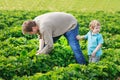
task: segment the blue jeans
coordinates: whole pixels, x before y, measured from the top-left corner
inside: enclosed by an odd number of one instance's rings
[[[76,38],[76,37],[79,33],[79,25],[77,25],[76,28],[65,33],[64,35],[68,41],[68,42],[72,49],[74,53],[76,60],[79,64],[86,64],[86,62],[83,54],[80,47],[79,42]],[[60,36],[59,36],[55,38],[53,38],[53,41],[57,41],[55,40],[59,39]]]

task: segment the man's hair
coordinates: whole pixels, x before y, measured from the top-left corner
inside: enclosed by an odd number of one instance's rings
[[[28,32],[32,32],[32,27],[35,27],[36,25],[35,21],[30,20],[28,21],[23,22],[22,26],[22,30],[23,34],[27,33]]]
[[[100,26],[100,22],[97,20],[92,20],[89,25],[90,30],[93,30],[96,26]]]

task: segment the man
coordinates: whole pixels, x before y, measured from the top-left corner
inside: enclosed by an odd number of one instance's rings
[[[25,35],[25,33],[32,34],[38,34],[40,39],[40,41],[39,50],[38,50],[36,55],[38,55],[44,53],[45,53],[45,54],[50,52],[53,48],[53,43],[59,39],[60,37],[60,36],[64,35],[68,41],[74,53],[76,59],[78,63],[82,64],[86,64],[85,59],[82,52],[80,48],[79,42],[76,38],[76,37],[78,34],[79,27],[77,23],[77,20],[70,14],[69,14],[62,12],[51,12],[49,13],[48,13],[41,15],[37,17],[33,20],[25,21],[22,26],[22,30]]]

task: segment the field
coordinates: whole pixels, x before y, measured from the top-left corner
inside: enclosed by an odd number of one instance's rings
[[[0,80],[119,80],[120,74],[120,30],[120,15],[119,0],[104,0],[100,1],[94,0],[74,0],[76,1],[70,0],[60,0],[60,2],[57,2],[57,0],[39,0],[41,1],[35,0],[4,0],[0,0]],[[88,26],[90,21],[94,19],[96,19],[100,21],[101,25],[101,35],[102,33],[104,39],[104,43],[102,48],[103,52],[100,62],[96,63],[88,63],[87,48],[87,42],[83,40],[84,41],[80,41],[81,48],[84,54],[85,58],[87,62],[87,65],[82,65],[78,64],[75,60],[74,55],[66,39],[62,36],[57,43],[54,44],[54,48],[50,54],[48,55],[44,55],[44,54],[37,56],[35,55],[38,48],[39,43],[38,40],[37,35],[23,35],[21,30],[21,26],[23,22],[23,21],[27,20],[32,19],[38,15],[40,15],[52,11],[63,11],[74,15],[78,21],[80,25],[79,31],[81,36],[85,34],[89,31]],[[41,8],[36,8],[36,6],[38,6]]]
[[[120,0],[0,0],[0,10],[27,10],[31,11],[32,9],[32,11],[37,10],[37,11],[42,10],[59,11],[75,11],[88,12],[103,11],[108,12],[112,12],[119,11],[120,10],[119,3],[120,5]]]

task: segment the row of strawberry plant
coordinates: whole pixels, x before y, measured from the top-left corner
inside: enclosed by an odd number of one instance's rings
[[[37,56],[35,55],[36,51],[37,50],[33,50],[30,52],[28,52],[24,50],[25,51],[21,51],[19,55],[11,56],[4,57],[6,56],[2,55],[4,56],[0,56],[1,60],[0,58],[0,76],[2,76],[2,78],[6,79],[10,79],[14,76],[16,75],[20,76],[29,75],[29,76],[35,74],[33,73],[39,72],[46,73],[48,71],[53,70],[51,69],[55,66],[64,66],[64,67],[71,63],[75,63],[74,57],[69,47],[68,48],[66,47],[63,48],[63,47],[60,49],[58,49],[58,47],[60,48],[59,45],[56,45],[56,50],[53,50],[50,55],[43,55]]]
[[[38,47],[38,43],[37,36],[35,35],[31,36],[27,35],[23,35],[21,29],[21,25],[23,21],[28,19],[32,19],[39,14],[41,14],[49,11],[30,12],[20,11],[1,11],[0,16],[0,20],[1,18],[0,24],[2,24],[2,26],[0,25],[0,49],[1,60],[0,67],[0,76],[4,79],[14,79],[13,76],[17,76],[21,77],[25,75],[30,76],[34,75],[35,73],[40,72],[43,74],[47,72],[52,70],[54,66],[63,67],[65,67],[71,63],[75,63],[74,57],[72,52],[68,44],[64,38],[62,38],[55,44],[55,48],[51,54],[46,56],[44,55],[39,56],[35,56],[36,50]],[[120,46],[119,39],[119,26],[119,22],[118,24],[120,13],[118,12],[114,13],[106,13],[102,12],[90,13],[86,13],[68,12],[74,15],[78,20],[81,26],[80,30],[80,34],[85,34],[89,30],[88,28],[89,22],[93,19],[99,19],[102,25],[102,31],[101,31],[104,37],[105,42],[103,45],[104,52],[107,49],[111,48],[113,50],[117,48],[119,49],[119,44]],[[109,57],[107,59],[111,62],[112,60],[116,61],[114,65],[118,65],[119,64],[118,57],[117,59],[114,55],[112,59],[110,58],[111,54],[107,52],[108,54],[109,55],[105,54],[104,53],[103,58]],[[82,45],[81,46],[82,50],[85,51],[84,53],[87,60],[86,43],[85,41],[80,41]],[[117,53],[113,51],[112,53],[119,55],[117,51]],[[91,70],[93,70],[92,67]],[[117,70],[116,67],[115,70]],[[117,75],[117,73],[114,74]],[[64,74],[63,77],[65,77]],[[117,22],[112,22],[115,21]],[[85,75],[84,73],[83,76]]]
[[[36,57],[34,55],[33,59],[27,57],[31,57],[33,56],[35,52],[29,54],[29,55],[25,52],[23,51],[20,56],[21,57],[17,56],[16,57],[10,56],[7,58],[3,56],[1,56],[0,66],[1,68],[1,72],[0,70],[1,74],[0,75],[5,79],[9,79],[13,77],[14,76],[21,76],[28,75],[28,76],[32,75],[37,72],[45,73],[51,70],[55,66],[61,66],[59,67],[63,66],[64,67],[73,62],[74,63],[75,63],[74,59],[72,55],[73,54],[69,55],[68,55],[66,51],[64,52],[63,50],[63,53],[65,53],[65,55],[61,53],[55,52],[57,53],[53,53],[49,56],[50,55],[45,56],[47,55],[43,55]],[[117,65],[116,67],[119,67],[120,63],[119,59],[120,57],[119,51],[114,51],[113,49],[109,49],[105,51],[104,50],[104,54],[101,61],[102,61],[102,63],[107,64],[103,62],[110,62],[111,62]],[[112,71],[112,72],[114,75],[114,77],[117,76],[118,71],[119,69],[117,70],[117,69],[113,67],[115,66],[109,68],[112,68],[110,69],[115,71]],[[109,71],[105,72],[108,74],[109,74]],[[93,66],[91,69],[91,70],[93,69],[94,70]],[[95,73],[96,75],[99,73]],[[100,65],[95,65],[98,66]],[[102,72],[101,75],[103,74]],[[60,51],[59,49],[58,51]],[[28,56],[26,56],[27,54]],[[107,66],[109,66],[108,64]]]
[[[34,80],[32,79],[37,80],[54,80],[52,79],[57,80],[85,80],[83,79],[88,80],[101,80],[99,79],[104,80],[114,80],[118,77],[120,76],[120,55],[119,51],[120,51],[119,49],[115,50],[109,49],[107,51],[106,49],[104,56],[105,58],[98,63],[94,64],[96,63],[91,63],[86,66],[85,65],[73,64],[68,65],[70,66],[64,67],[57,67],[57,66],[53,68],[53,71],[50,71],[44,74],[45,73],[36,73],[35,75],[31,76],[26,76],[26,75],[22,77],[17,76],[13,76],[15,77],[11,80]],[[117,55],[113,55],[114,52]],[[114,58],[110,58],[111,55]]]
[[[32,79],[37,80],[54,80],[52,79],[57,80],[85,80],[83,79],[88,80],[114,80],[118,77],[120,76],[120,62],[119,60],[120,56],[120,52],[119,54],[120,50],[118,49],[115,50],[109,49],[105,51],[105,54],[108,54],[104,56],[106,58],[102,58],[102,60],[98,63],[94,64],[96,63],[91,63],[86,66],[84,65],[75,64],[71,64],[66,67],[59,67],[57,66],[53,68],[53,71],[50,71],[46,73],[37,73],[32,76],[26,76],[26,75],[22,77],[17,76],[13,76],[15,77],[11,80],[34,80]],[[109,57],[112,56],[112,58]],[[113,54],[114,53],[116,54]]]
[[[102,30],[100,31],[104,32],[108,32],[114,34],[119,34],[120,32],[118,30],[120,29],[119,26],[120,25],[119,20],[120,14],[119,12],[113,13],[106,13],[101,11],[101,12],[99,11],[95,13],[88,13],[74,12],[70,11],[72,12],[67,12],[73,14],[77,19],[81,26],[81,27],[85,27],[88,28],[89,22],[94,19],[98,19],[101,23],[102,27]],[[28,11],[30,12],[26,11],[0,11],[1,12],[0,15],[0,19],[1,19],[0,23],[0,27],[4,27],[2,28],[4,29],[6,27],[7,27],[21,26],[21,24],[22,24],[24,20],[32,19],[37,16],[44,13],[49,12],[51,11],[35,11],[37,12],[33,11]],[[82,34],[84,33],[86,32],[82,32]],[[3,29],[1,28],[0,29]]]

